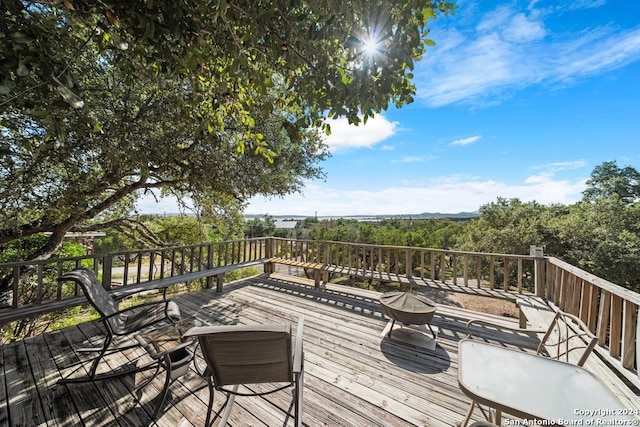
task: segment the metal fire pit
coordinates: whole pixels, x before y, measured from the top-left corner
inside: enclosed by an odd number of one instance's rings
[[[436,336],[430,324],[430,323],[437,308],[434,302],[423,296],[414,294],[407,292],[390,292],[382,295],[379,299],[384,314],[393,321],[388,334],[390,336],[396,320],[405,325],[427,325],[435,340]]]

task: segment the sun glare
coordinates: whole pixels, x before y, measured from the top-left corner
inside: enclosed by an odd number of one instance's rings
[[[363,49],[365,54],[370,57],[379,54],[382,46],[375,34],[371,34],[363,43]]]

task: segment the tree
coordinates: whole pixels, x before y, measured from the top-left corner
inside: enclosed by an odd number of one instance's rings
[[[140,193],[160,192],[190,197],[204,214],[229,208],[236,211],[254,194],[281,195],[300,190],[303,180],[323,176],[318,164],[328,153],[317,131],[323,117],[345,116],[355,123],[387,108],[391,101],[399,106],[412,100],[411,69],[430,43],[425,26],[428,20],[453,11],[455,5],[444,0],[360,1],[297,2],[268,1],[168,2],[155,1],[101,2],[90,0],[36,1],[6,0],[0,8],[0,245],[41,232],[52,232],[48,241],[26,258],[46,258],[53,253],[68,230],[102,229],[132,224],[127,219]]]
[[[251,220],[246,220],[244,227],[244,235],[251,238],[255,237],[274,236],[276,230],[276,226],[275,221],[273,217],[267,214],[262,218],[255,218]]]
[[[499,198],[495,201],[481,206],[479,210],[479,216],[468,222],[456,240],[455,249],[480,252],[528,255],[530,245],[544,246],[547,248],[554,245],[550,240],[553,234],[549,232],[549,224],[552,218],[561,212],[560,206],[545,206],[535,202],[523,202],[516,198],[511,199]]]
[[[598,198],[590,202],[580,202],[572,206],[569,213],[563,218],[558,230],[558,236],[562,241],[566,251],[560,256],[563,260],[605,279],[617,284],[640,292],[640,204],[628,205],[620,198],[616,196]]]
[[[635,168],[628,166],[623,168],[619,167],[615,161],[609,161],[596,166],[592,172],[590,179],[586,181],[587,187],[583,193],[583,200],[588,201],[593,201],[600,198],[608,198],[612,196],[617,196],[625,203],[630,204],[640,200],[640,173]]]

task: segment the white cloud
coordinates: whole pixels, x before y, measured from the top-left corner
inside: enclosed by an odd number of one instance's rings
[[[589,164],[584,160],[577,160],[575,161],[554,162],[542,165],[532,167],[532,169],[537,170],[542,170],[549,174],[554,174],[561,171],[568,170],[574,170],[586,167]]]
[[[419,163],[425,161],[424,157],[416,156],[405,156],[401,158],[402,159],[392,161],[392,163]]]
[[[476,142],[481,139],[481,136],[473,136],[468,138],[460,139],[456,140],[451,143],[451,145],[460,145],[462,146],[471,144]]]
[[[622,30],[606,25],[571,33],[556,33],[545,25],[544,19],[553,18],[558,9],[552,6],[546,7],[532,2],[526,12],[500,5],[492,11],[476,18],[479,22],[473,27],[459,27],[446,30],[433,30],[432,37],[438,43],[416,67],[416,80],[418,98],[431,107],[457,103],[483,105],[498,102],[512,91],[536,84],[557,85],[573,84],[577,80],[599,75],[640,59],[640,27]],[[574,9],[599,6],[602,2],[584,0]],[[572,13],[565,8],[562,13]]]
[[[157,200],[152,194],[141,195],[136,204],[138,213],[143,214],[175,214],[185,210],[180,206],[177,199],[173,196],[160,197],[159,194]],[[187,205],[187,209],[184,213],[193,213],[189,211],[192,209],[192,201],[188,198],[184,200]]]
[[[332,152],[350,148],[370,148],[394,135],[399,122],[392,122],[388,120],[382,115],[378,115],[368,120],[366,124],[361,124],[357,126],[349,124],[347,118],[336,119],[327,121],[331,128],[331,134],[325,140]]]
[[[272,199],[256,198],[252,200],[246,212],[256,214],[313,216],[316,212],[320,216],[392,214],[416,214],[424,212],[434,212],[451,213],[477,211],[481,205],[495,201],[498,197],[517,198],[523,201],[536,201],[543,204],[561,203],[568,204],[578,201],[585,186],[584,181],[554,180],[551,174],[528,178],[525,182],[512,184],[490,180],[480,180],[454,176],[440,177],[420,185],[391,187],[378,190],[365,191],[361,190],[343,190],[339,188],[328,188],[310,184],[305,190],[304,195],[292,195],[282,199]]]
[[[550,1],[532,0],[529,6],[529,9],[532,9],[537,6],[542,8],[546,10],[565,11],[578,10],[594,8],[599,7],[607,3],[607,0],[575,0],[568,2],[558,2],[555,0]],[[551,3],[547,6],[545,6],[545,3]]]
[[[543,23],[539,21],[531,20],[522,13],[519,13],[512,17],[511,21],[502,33],[502,35],[506,40],[519,43],[538,40],[544,38],[546,31]]]

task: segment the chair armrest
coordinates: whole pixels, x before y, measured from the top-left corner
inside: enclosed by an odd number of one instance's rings
[[[467,331],[467,338],[471,338],[473,337],[471,329],[471,326],[476,325],[481,325],[494,327],[498,329],[529,334],[534,333],[538,334],[542,333],[543,334],[547,332],[547,330],[526,329],[510,327],[506,326],[498,325],[494,323],[486,321],[475,319],[477,320],[471,320],[467,323],[466,327]]]
[[[293,371],[297,373],[302,372],[303,366],[303,360],[304,356],[303,349],[303,336],[304,318],[305,317],[301,316],[298,322],[295,340],[295,346],[293,358]]]
[[[158,301],[139,304],[122,310],[118,310],[118,311],[109,315],[102,316],[99,320],[107,320],[111,318],[122,314],[126,314],[127,312],[146,307],[147,306],[152,306],[156,305],[163,304],[167,305],[170,301],[171,300],[161,300],[163,301]]]
[[[163,357],[167,354],[172,353],[184,348],[187,349],[195,344],[198,341],[187,341],[176,345],[176,346],[164,351],[160,351],[156,344],[152,341],[147,341],[144,337],[137,333],[134,337],[139,344],[148,352],[150,356],[156,359],[159,359]]]

